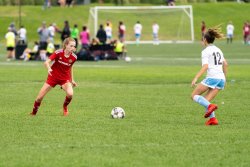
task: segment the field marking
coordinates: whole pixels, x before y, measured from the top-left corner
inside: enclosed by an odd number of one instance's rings
[[[135,61],[201,61],[201,59],[199,58],[184,58],[180,57],[176,58],[172,58],[166,57],[167,58],[161,57],[132,57],[132,62]],[[79,61],[73,66],[78,67],[83,67],[90,68],[88,67],[99,68],[121,68],[125,67],[125,63],[124,65],[118,65],[100,64],[91,64],[93,65],[87,64],[78,64],[81,62],[87,62],[85,61]],[[19,61],[21,62],[14,61],[12,62],[0,62],[0,65],[11,66],[43,66],[43,62],[42,61],[34,63],[30,62],[25,62]],[[227,59],[228,62],[245,62],[249,63],[250,61],[250,59]],[[91,62],[94,63],[99,63],[97,62]],[[121,61],[123,61],[122,59]]]
[[[144,59],[151,60],[158,60],[160,61],[165,60],[169,60],[184,61],[201,61],[201,58],[180,58],[182,57],[176,58],[169,58],[165,57],[167,58],[159,57],[134,57],[136,58],[132,58],[132,60],[141,61],[146,60]],[[226,59],[229,61],[244,61],[242,62],[250,61],[250,59]]]
[[[43,67],[42,61],[41,63],[37,62],[38,63],[22,62],[0,62],[0,65],[11,66],[39,66]],[[103,65],[105,64],[99,65],[95,64],[93,65],[79,64],[75,64],[74,67],[88,67],[101,68],[105,67],[106,68],[121,68],[125,66],[113,65]]]

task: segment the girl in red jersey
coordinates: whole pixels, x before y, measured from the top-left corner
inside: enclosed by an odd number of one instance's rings
[[[63,106],[63,115],[66,116],[68,115],[68,110],[67,105],[71,102],[73,95],[73,87],[77,86],[76,82],[74,80],[72,67],[76,60],[77,60],[77,57],[73,52],[77,49],[75,48],[76,44],[75,40],[72,38],[66,38],[63,43],[63,49],[58,50],[53,53],[45,62],[44,64],[48,71],[48,75],[47,80],[44,84],[39,93],[34,103],[33,112],[32,110],[31,115],[36,115],[37,112],[42,101],[44,97],[51,89],[57,85],[60,85],[65,92],[66,92],[66,97]],[[50,63],[53,62],[52,66]]]

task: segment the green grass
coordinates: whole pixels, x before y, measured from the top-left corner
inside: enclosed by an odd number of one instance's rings
[[[235,40],[242,40],[242,31],[243,23],[250,18],[248,18],[250,5],[249,3],[243,4],[234,3],[204,3],[190,4],[193,6],[194,24],[194,31],[196,40],[200,40],[201,33],[200,30],[201,21],[204,20],[209,28],[210,27],[221,24],[223,30],[226,34],[226,26],[229,20],[233,21],[235,28]],[[80,30],[82,26],[88,24],[89,12],[89,8],[98,4],[92,4],[91,6],[87,5],[76,6],[73,8],[66,8],[54,7],[48,10],[42,10],[42,6],[22,6],[21,11],[21,23],[26,27],[29,41],[32,45],[34,41],[40,39],[37,33],[37,29],[41,26],[42,21],[46,21],[48,25],[52,23],[57,23],[58,27],[61,28],[63,27],[63,22],[67,19],[70,23],[71,27],[73,27],[73,24],[78,24]],[[15,22],[18,29],[19,23],[19,8],[11,6],[0,6],[0,18],[1,22],[0,37],[0,44],[4,45],[5,39],[3,38],[7,31],[7,28],[11,22]],[[132,27],[137,20],[129,14],[123,16],[122,19],[127,25],[127,30],[132,32]],[[147,18],[143,17],[142,22],[149,24],[150,26],[144,26],[143,31],[146,32],[151,32],[151,26],[152,22],[156,19],[152,16]],[[165,37],[165,35],[170,36],[171,32],[175,32],[175,26],[169,26],[168,29],[161,28],[160,35]],[[157,21],[162,24],[166,23],[166,18],[163,16],[158,16]],[[60,44],[60,34],[57,34],[56,41]],[[114,20],[113,24],[115,25],[118,23]],[[116,30],[116,26],[114,26],[114,33]],[[176,19],[173,23],[179,22]],[[109,17],[113,18],[112,16],[105,14]],[[112,34],[116,37],[116,33]]]
[[[205,127],[203,117],[204,109],[190,100],[190,95],[193,90],[190,86],[192,79],[201,67],[200,53],[202,48],[198,41],[192,44],[150,45],[128,45],[128,55],[133,58],[131,64],[120,61],[77,62],[74,69],[75,79],[79,85],[74,91],[74,98],[69,107],[70,113],[68,117],[62,117],[62,104],[66,94],[58,87],[54,88],[45,98],[36,117],[28,116],[32,109],[34,100],[45,80],[47,74],[41,62],[5,61],[5,55],[4,38],[0,39],[0,100],[0,166],[6,167],[71,166],[106,166],[123,167],[134,166],[138,167],[167,166],[176,166],[187,167],[198,166],[247,167],[250,163],[249,157],[250,153],[249,112],[250,69],[249,46],[244,45],[240,42],[243,22],[247,20],[249,4],[223,3],[216,4],[193,4],[196,40],[200,38],[200,20],[205,20],[209,27],[232,19],[236,26],[236,41],[231,45],[227,45],[224,41],[216,42],[223,52],[229,63],[229,69],[226,89],[220,93],[213,102],[219,104],[217,115],[220,125],[215,127]],[[36,29],[42,21],[55,22],[61,27],[64,20],[68,19],[71,23],[87,24],[89,6],[74,7],[74,12],[67,8],[54,8],[45,12],[39,7],[24,6],[23,11],[23,22],[28,30],[28,38],[33,41],[37,39]],[[6,28],[11,21],[17,22],[17,7],[0,7],[0,16],[1,22],[0,37],[4,36]],[[110,118],[111,109],[116,106],[120,106],[126,110],[126,119],[116,120]],[[75,15],[82,15],[82,17],[75,17]],[[59,34],[56,39],[59,41]]]
[[[203,117],[204,109],[189,99],[192,91],[190,84],[193,77],[200,68],[200,52],[202,48],[199,43],[189,44],[179,44],[154,46],[152,45],[128,46],[129,54],[132,58],[132,63],[127,63],[120,61],[82,62],[75,63],[75,79],[79,85],[74,91],[74,98],[69,107],[70,113],[68,117],[62,117],[62,105],[65,94],[59,87],[54,88],[45,98],[36,117],[28,116],[32,109],[34,100],[46,77],[46,71],[40,62],[25,62],[19,61],[5,62],[3,55],[4,51],[0,50],[1,55],[0,68],[0,104],[1,108],[0,115],[0,132],[1,136],[0,147],[0,166],[52,166],[119,166],[123,167],[134,166],[180,166],[184,167],[199,166],[221,166],[226,167],[249,166],[250,143],[249,124],[249,91],[250,87],[249,70],[250,72],[248,53],[249,47],[237,42],[229,46],[222,42],[217,43],[223,51],[230,65],[228,75],[226,89],[219,94],[213,102],[219,104],[219,110],[215,113],[221,125],[214,127],[208,127],[204,125],[205,120]],[[111,109],[116,106],[122,106],[126,112],[126,118],[121,120],[110,119]]]

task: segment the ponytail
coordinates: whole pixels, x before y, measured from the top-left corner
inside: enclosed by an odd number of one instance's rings
[[[220,39],[224,38],[224,34],[221,32],[221,28],[218,26],[217,26],[213,28],[209,28],[205,34],[204,37],[208,43],[213,43],[215,39],[215,38]]]

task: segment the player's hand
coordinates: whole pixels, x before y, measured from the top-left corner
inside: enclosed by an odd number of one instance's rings
[[[71,82],[73,87],[77,87],[78,86],[76,82],[74,81]]]
[[[54,71],[50,68],[48,69],[48,73],[51,77],[52,76],[51,72]]]
[[[196,86],[197,78],[195,78],[192,80],[191,87],[192,87]]]

